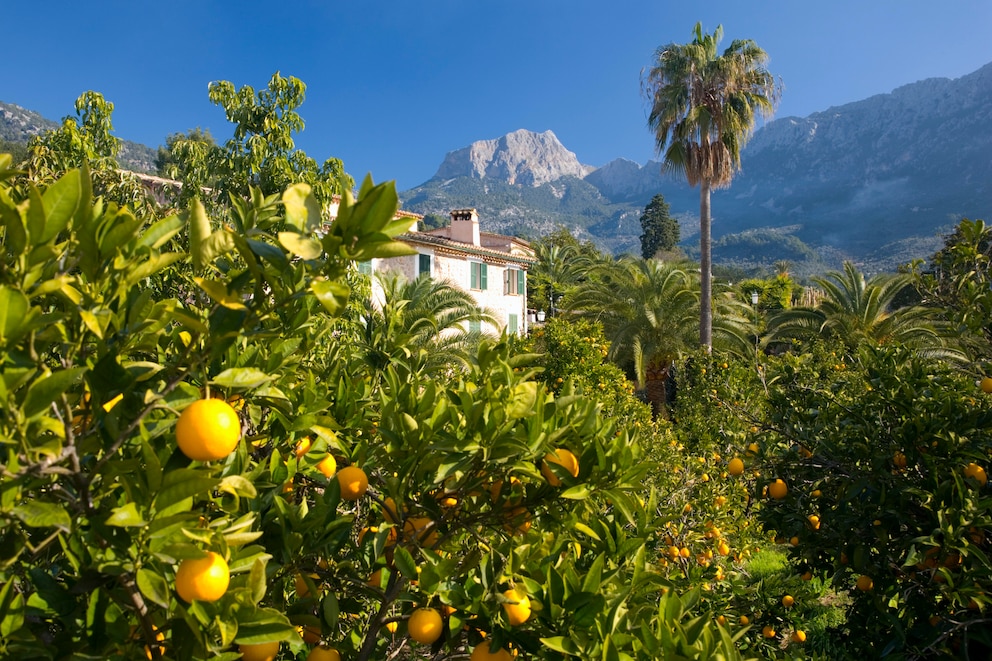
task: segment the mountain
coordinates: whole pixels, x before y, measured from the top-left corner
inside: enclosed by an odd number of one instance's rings
[[[930,256],[960,217],[992,219],[992,64],[959,79],[927,79],[883,94],[800,118],[786,116],[760,127],[742,153],[742,169],[729,188],[712,193],[714,261],[748,268],[767,266],[782,258],[806,265],[799,272],[838,267],[843,259],[851,259],[867,270],[890,270],[912,258]],[[697,232],[698,190],[664,174],[658,161],[642,165],[620,158],[595,169],[585,167],[550,133],[515,132],[499,139],[482,141],[448,154],[432,180],[401,194],[406,209],[423,213],[445,214],[451,208],[475,206],[487,230],[539,236],[560,223],[609,250],[639,252],[640,214],[652,195],[661,192],[682,224],[684,248],[692,254]]]
[[[25,144],[33,137],[45,132],[59,127],[60,123],[44,118],[38,113],[13,104],[0,101],[0,141],[18,144]],[[119,163],[129,170],[145,173],[154,173],[156,169],[155,161],[158,151],[142,144],[124,140],[121,144],[121,151],[117,159]]]

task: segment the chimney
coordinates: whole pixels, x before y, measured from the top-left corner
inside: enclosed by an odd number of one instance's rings
[[[475,246],[480,246],[480,234],[477,210],[473,208],[469,209],[458,209],[450,211],[451,223],[450,238],[455,241],[461,242]]]

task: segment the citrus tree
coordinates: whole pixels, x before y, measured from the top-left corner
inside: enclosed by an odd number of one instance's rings
[[[756,442],[766,467],[752,494],[764,504],[758,512],[764,525],[784,540],[795,539],[787,548],[799,571],[818,580],[829,581],[851,601],[846,624],[828,632],[836,646],[849,654],[897,654],[907,658],[988,653],[990,567],[987,551],[992,523],[986,475],[992,443],[988,432],[992,407],[974,377],[905,348],[865,345],[849,356],[842,347],[812,345],[769,366],[770,393],[767,419]]]
[[[345,191],[337,217],[330,224],[306,183],[272,196],[255,189],[214,220],[195,199],[184,213],[161,218],[94,198],[87,169],[71,170],[48,186],[12,181],[9,156],[0,159],[0,217],[2,221],[0,413],[0,648],[13,658],[371,659],[391,654],[507,658],[512,650],[534,658],[590,657],[656,659],[676,652],[690,658],[739,658],[731,637],[694,612],[694,595],[660,594],[667,581],[648,552],[655,498],[641,486],[645,465],[637,436],[604,418],[596,398],[551,392],[534,379],[534,356],[513,354],[508,343],[485,343],[443,382],[421,368],[415,349],[397,353],[373,375],[353,334],[361,325],[350,302],[352,262],[409,253],[409,248],[392,240],[408,223],[394,220],[398,203],[393,186],[364,183],[357,198]]]

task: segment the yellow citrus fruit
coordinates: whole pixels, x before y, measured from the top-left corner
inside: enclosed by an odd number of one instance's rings
[[[365,494],[368,487],[368,478],[363,470],[355,466],[348,466],[337,472],[337,478],[340,486],[341,498],[347,501],[355,501],[361,498]]]
[[[803,574],[802,574],[801,578],[803,581],[807,581],[811,580],[813,576],[811,572],[807,571]]]
[[[342,661],[338,651],[332,648],[321,645],[312,649],[306,658],[306,661]]]
[[[507,650],[501,648],[495,652],[490,652],[490,640],[485,640],[475,647],[470,657],[470,661],[512,661],[513,657]]]
[[[176,424],[175,433],[178,446],[185,455],[193,460],[206,461],[221,459],[228,456],[237,446],[241,433],[240,421],[236,411],[226,402],[219,399],[210,398],[197,400],[183,410]]]
[[[747,446],[747,451],[749,454],[756,455],[759,453],[759,447],[757,443],[752,443]]]
[[[983,467],[975,463],[969,463],[964,470],[964,475],[975,480],[981,486],[985,486],[987,482],[987,477],[986,472]]]
[[[312,440],[308,437],[302,439],[296,444],[294,452],[298,460],[308,453],[312,445]]]
[[[727,471],[730,475],[735,476],[739,476],[743,474],[744,470],[744,463],[742,459],[736,457],[731,459],[727,467]]]
[[[816,515],[809,515],[807,518],[811,528],[814,530],[818,530],[820,527],[820,518]]]
[[[802,630],[797,630],[793,633],[791,638],[793,642],[801,643],[805,642],[807,637],[805,632]]]
[[[786,483],[782,479],[777,479],[768,485],[768,493],[774,500],[782,499],[787,495],[788,491]]]
[[[899,451],[896,451],[893,456],[893,462],[896,467],[900,469],[906,468],[907,464],[907,459],[905,454]]]
[[[716,618],[716,622],[721,626],[725,626],[727,621],[726,617],[725,616],[721,614]]]
[[[530,616],[532,611],[529,598],[526,593],[519,589],[510,589],[503,592],[503,596],[510,601],[503,603],[503,607],[509,622],[512,626],[517,626],[527,621]]]
[[[404,535],[407,540],[414,541],[422,547],[427,548],[433,547],[437,542],[438,535],[436,526],[431,518],[423,517],[408,517],[404,523],[403,529]]]
[[[408,631],[411,638],[418,642],[425,644],[430,644],[436,641],[442,635],[443,623],[440,614],[435,610],[431,608],[421,608],[414,611],[411,615],[408,621]]]
[[[318,470],[328,478],[332,477],[335,473],[337,469],[335,458],[331,454],[327,454],[317,465]]]
[[[776,633],[774,629],[771,625],[765,625],[762,630],[762,635],[766,638],[770,639],[775,637]]]
[[[741,615],[739,618],[739,624],[743,626],[747,626],[749,623],[749,618],[745,615]]]
[[[277,640],[273,642],[254,644],[245,644],[239,645],[239,650],[242,654],[242,661],[273,661],[278,653],[280,644]]]
[[[553,486],[561,486],[561,481],[549,466],[549,462],[555,463],[564,467],[573,477],[577,477],[579,470],[579,464],[577,459],[571,451],[563,448],[559,448],[545,455],[541,470],[549,484]]]
[[[180,564],[175,576],[175,586],[179,595],[184,601],[191,603],[195,600],[212,602],[224,595],[228,588],[230,577],[228,564],[222,556],[214,552],[207,552],[206,556],[202,558],[185,559]]]
[[[992,393],[992,377],[985,377],[981,379],[980,385],[981,389],[984,393]]]
[[[795,602],[794,598],[790,595],[784,595],[781,601],[782,605],[786,608],[791,608]]]
[[[394,621],[386,623],[385,627],[390,633],[394,633],[397,631],[398,627],[398,623]]]
[[[298,630],[304,642],[308,644],[315,644],[320,641],[322,632],[319,626],[301,626]]]
[[[857,589],[865,592],[873,590],[873,580],[870,576],[864,575],[860,575],[857,580],[856,585]]]

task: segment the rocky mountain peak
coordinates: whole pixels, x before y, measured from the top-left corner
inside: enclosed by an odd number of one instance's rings
[[[461,177],[480,179],[492,179],[511,184],[534,187],[568,176],[583,177],[592,169],[581,164],[574,153],[565,148],[551,130],[539,133],[521,129],[496,139],[477,141],[468,146],[448,153],[435,174],[434,179],[446,180]]]

